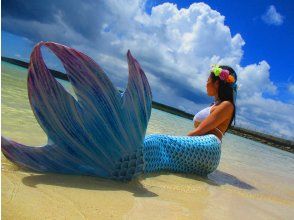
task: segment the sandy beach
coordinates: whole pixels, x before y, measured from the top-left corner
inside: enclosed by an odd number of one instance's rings
[[[243,169],[242,174],[242,179],[237,178],[239,171],[231,167],[222,166],[215,172],[209,175],[207,179],[200,178],[194,175],[172,174],[163,172],[156,174],[143,176],[129,183],[121,183],[94,177],[51,174],[38,174],[21,169],[10,163],[2,154],[2,219],[9,219],[237,219],[289,219],[293,218],[294,192],[288,183],[293,182],[293,177],[283,181],[276,181],[273,185],[268,183],[273,180],[270,175],[266,176],[257,172],[253,174]]]
[[[141,176],[137,179],[128,183],[116,182],[95,177],[64,175],[45,173],[41,174],[19,168],[9,161],[1,154],[2,174],[1,193],[2,203],[2,219],[136,219],[251,219],[293,219],[294,213],[294,154],[280,150],[258,142],[227,133],[223,139],[221,161],[216,171],[203,178],[193,175],[176,174],[164,172]],[[9,65],[2,65],[2,135],[24,144],[34,146],[41,146],[47,142],[47,137],[36,121],[28,101],[26,86],[26,69]],[[146,134],[159,133],[174,135],[185,135],[193,126],[192,121],[182,117],[152,108],[152,112]],[[62,82],[64,86],[68,86],[66,82]]]

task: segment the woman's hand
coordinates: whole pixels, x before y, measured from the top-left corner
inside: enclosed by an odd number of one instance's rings
[[[197,128],[191,131],[186,135],[189,136],[193,136],[204,135],[202,133],[198,128],[197,126]]]
[[[187,135],[188,136],[194,136],[194,131],[190,131]]]
[[[186,135],[189,136],[195,136],[195,129],[191,131]],[[194,123],[194,127],[197,128],[201,123],[202,122],[196,121]]]

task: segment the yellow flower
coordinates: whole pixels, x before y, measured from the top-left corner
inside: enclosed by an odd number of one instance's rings
[[[213,71],[215,75],[215,76],[219,76],[220,72],[221,74],[222,69],[220,67],[216,66],[217,67],[214,67]]]

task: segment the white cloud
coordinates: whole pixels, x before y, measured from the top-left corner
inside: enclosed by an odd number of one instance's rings
[[[276,136],[281,136],[285,138],[293,138],[294,122],[294,118],[290,116],[292,115],[294,109],[294,105],[285,103],[271,99],[266,99],[262,97],[260,93],[259,93],[238,100],[237,115],[238,115],[237,119],[240,126],[246,127],[267,133],[272,134]]]
[[[294,84],[292,83],[291,82],[288,86],[288,91],[292,94],[294,95]]]
[[[132,53],[140,63],[146,74],[152,90],[154,101],[160,102],[193,113],[207,105],[213,99],[206,96],[206,82],[211,64],[219,63],[232,66],[238,74],[238,81],[242,86],[238,92],[237,107],[237,125],[244,126],[293,139],[294,122],[290,116],[294,109],[294,104],[286,103],[263,97],[264,93],[275,95],[278,87],[270,80],[270,65],[265,61],[243,67],[239,65],[244,52],[242,48],[245,43],[240,34],[232,35],[229,27],[224,24],[225,17],[204,3],[193,3],[187,8],[178,9],[176,4],[166,3],[153,7],[150,15],[145,12],[144,7],[145,1],[132,0],[128,2],[122,1],[106,1],[98,5],[91,5],[91,10],[95,12],[95,16],[76,4],[82,14],[89,14],[89,18],[83,22],[92,27],[95,34],[89,39],[66,19],[64,12],[60,12],[55,15],[56,22],[44,25],[38,21],[30,22],[18,19],[4,18],[4,25],[20,25],[21,33],[26,36],[35,35],[37,40],[53,40],[70,46],[82,51],[93,58],[104,68],[115,85],[125,89],[128,77],[125,54],[129,48]]]
[[[262,15],[262,20],[266,23],[270,25],[282,25],[284,20],[284,17],[279,13],[277,11],[274,5],[270,5],[268,9],[265,13],[266,14]]]
[[[255,94],[260,94],[265,93],[276,94],[277,88],[274,84],[270,79],[270,71],[269,73],[270,68],[269,64],[265,61],[262,61],[258,64],[252,64],[247,66],[243,68],[239,66],[237,69],[239,82],[242,84],[242,88],[239,93],[242,98],[246,98],[246,96],[251,96]]]

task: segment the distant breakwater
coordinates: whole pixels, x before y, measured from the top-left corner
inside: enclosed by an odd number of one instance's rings
[[[294,153],[294,141],[284,139],[267,134],[235,126],[233,126],[227,131],[230,133],[256,141],[266,144],[270,146],[278,148],[289,152]],[[170,106],[169,106],[153,101],[152,103],[152,107],[172,114],[192,120],[194,116],[194,115],[175,108]],[[29,64],[29,63],[19,60],[1,56],[1,60],[12,64],[26,68],[28,68]],[[66,74],[55,70],[49,69],[54,77],[64,80],[69,81],[69,80]],[[118,90],[122,93],[124,91]]]
[[[267,134],[235,126],[231,126],[231,128],[227,131],[230,133],[246,138],[266,144],[270,146],[278,148],[289,152],[294,153],[294,141],[284,139]],[[188,119],[193,120],[194,115],[172,107],[159,103],[153,101],[152,106],[154,108],[180,116]]]

